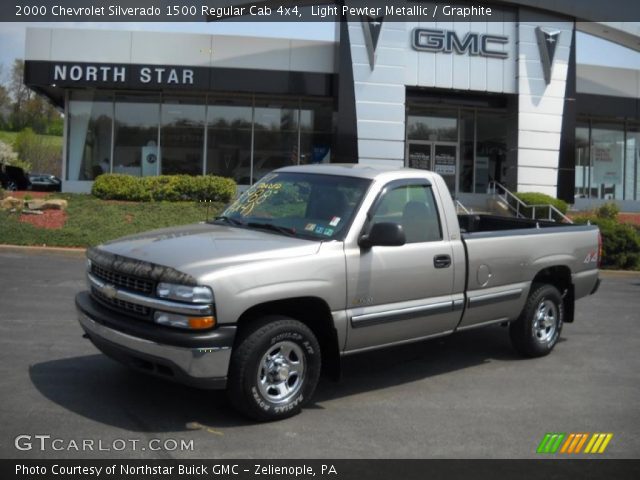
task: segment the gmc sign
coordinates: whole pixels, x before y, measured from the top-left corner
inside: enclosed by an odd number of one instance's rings
[[[499,48],[498,45],[503,45],[508,43],[509,39],[507,36],[491,34],[482,34],[471,32],[467,33],[462,40],[460,39],[455,31],[451,31],[436,29],[417,28],[413,30],[412,46],[415,50],[419,51],[451,53],[455,51],[458,54],[468,54],[472,56],[480,56],[504,59],[508,57],[508,53]]]

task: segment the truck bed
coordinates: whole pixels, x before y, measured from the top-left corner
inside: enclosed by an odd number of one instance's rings
[[[471,233],[510,230],[538,228],[561,227],[567,227],[572,225],[570,224],[541,220],[528,219],[484,214],[467,214],[463,215],[458,215],[458,219],[460,227],[461,233]]]

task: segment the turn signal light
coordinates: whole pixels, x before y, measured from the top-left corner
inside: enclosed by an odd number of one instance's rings
[[[189,328],[194,329],[205,329],[212,328],[216,322],[214,316],[209,316],[205,317],[188,317]]]

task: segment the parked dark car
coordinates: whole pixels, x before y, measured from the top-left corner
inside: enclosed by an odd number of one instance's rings
[[[22,168],[3,164],[0,163],[0,185],[3,189],[11,191],[22,190],[26,190],[30,189],[31,183],[28,177]]]
[[[57,177],[51,174],[33,173],[28,175],[31,185],[31,189],[35,191],[61,191],[61,180]]]

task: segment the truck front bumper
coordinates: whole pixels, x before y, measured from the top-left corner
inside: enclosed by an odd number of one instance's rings
[[[226,387],[227,373],[236,330],[236,326],[220,326],[206,333],[179,332],[157,325],[123,317],[95,302],[87,292],[81,292],[75,297],[79,323],[88,337],[96,347],[106,355],[134,369],[163,378],[204,389],[222,389]]]

